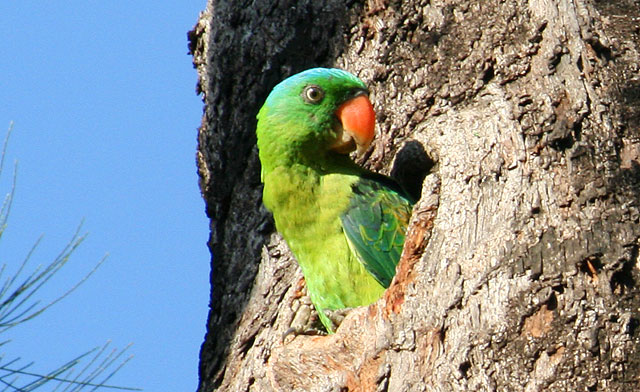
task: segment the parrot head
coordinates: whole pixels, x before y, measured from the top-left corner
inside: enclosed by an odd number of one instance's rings
[[[375,114],[371,103],[368,98],[368,91],[365,84],[357,77],[345,71],[337,69],[313,68],[292,76],[276,85],[266,100],[258,115],[258,144],[262,158],[263,150],[269,150],[274,146],[279,146],[282,153],[293,152],[303,155],[331,152],[346,154],[356,150],[361,154],[368,148],[374,136]]]

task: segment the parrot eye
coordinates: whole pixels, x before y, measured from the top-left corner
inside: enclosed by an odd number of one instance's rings
[[[323,89],[315,85],[306,86],[302,92],[302,96],[305,101],[312,104],[316,104],[321,102],[325,95]]]

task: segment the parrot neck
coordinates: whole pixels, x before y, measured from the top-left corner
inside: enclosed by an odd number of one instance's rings
[[[262,165],[263,180],[265,174],[269,173],[277,168],[283,170],[299,170],[315,172],[320,175],[332,173],[352,174],[357,175],[364,170],[353,162],[348,155],[338,153],[331,151],[310,152],[306,151],[286,150],[287,149],[271,151],[262,149],[259,152]]]
[[[275,216],[277,229],[287,238],[291,238],[298,234],[290,234],[287,225],[291,225],[293,233],[298,231],[300,227],[312,227],[315,222],[312,214],[299,214],[299,211],[308,211],[316,207],[319,197],[337,197],[331,193],[338,192],[336,187],[327,186],[327,179],[332,177],[333,181],[341,179],[341,192],[347,194],[351,189],[350,185],[365,170],[356,165],[348,156],[333,153],[317,156],[302,155],[298,156],[278,155],[277,159],[269,160],[264,159],[264,150],[260,150],[260,158],[263,163],[261,177],[264,184],[263,195],[263,201],[265,205]],[[340,210],[346,208],[346,204],[338,207],[334,202],[331,207]]]

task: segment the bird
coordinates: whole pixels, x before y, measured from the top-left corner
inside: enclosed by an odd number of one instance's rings
[[[407,227],[415,201],[392,179],[359,166],[351,158],[350,153],[362,154],[368,149],[374,137],[375,113],[365,83],[353,74],[337,68],[312,68],[289,77],[273,88],[258,113],[256,131],[263,187],[263,203],[273,216],[276,229],[285,240],[302,270],[309,297],[328,333],[334,333],[338,323],[331,316],[332,312],[369,305],[379,299],[392,280],[402,251]]]

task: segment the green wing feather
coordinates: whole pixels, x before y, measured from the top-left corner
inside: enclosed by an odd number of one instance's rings
[[[388,287],[395,273],[395,269],[401,255],[405,238],[405,233],[411,213],[413,202],[393,180],[382,175],[370,174],[358,180],[352,187],[353,193],[348,209],[342,214],[341,218],[343,229],[352,250],[368,272],[384,287]]]

